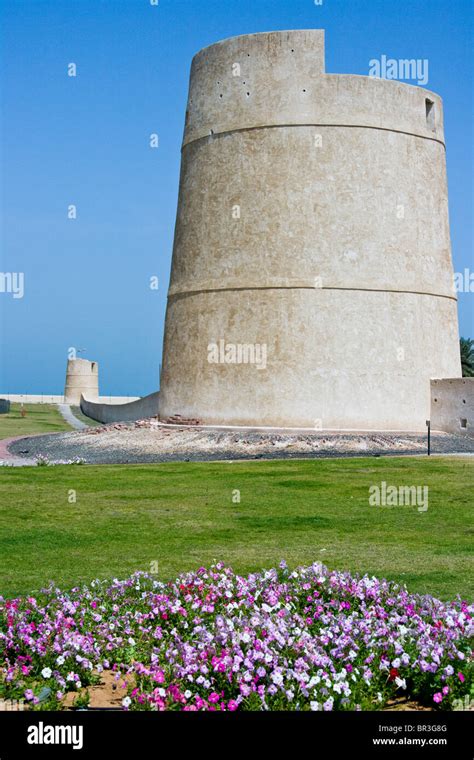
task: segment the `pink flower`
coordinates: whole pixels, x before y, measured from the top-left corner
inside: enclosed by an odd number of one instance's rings
[[[230,711],[234,711],[238,709],[238,705],[236,701],[234,700],[229,700],[228,704],[227,705],[227,709]]]
[[[465,678],[463,674],[461,673],[463,672],[458,672],[458,674],[457,674],[460,681],[463,682],[465,681]]]
[[[208,698],[209,702],[213,703],[217,703],[219,700],[220,699],[219,694],[215,693],[217,692],[212,692],[209,696]]]
[[[439,703],[443,700],[443,695],[439,692],[434,694],[433,699],[434,702]]]

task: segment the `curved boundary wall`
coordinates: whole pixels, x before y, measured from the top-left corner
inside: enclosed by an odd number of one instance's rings
[[[159,392],[155,392],[130,403],[116,404],[99,403],[88,399],[81,395],[80,406],[82,413],[95,420],[104,424],[116,422],[134,421],[158,415],[158,408]]]

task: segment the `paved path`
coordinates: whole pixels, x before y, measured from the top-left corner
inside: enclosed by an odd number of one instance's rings
[[[71,410],[70,405],[66,404],[59,404],[58,407],[61,414],[68,424],[73,428],[77,430],[85,430],[89,426],[80,420],[73,414]]]
[[[13,466],[27,466],[36,465],[36,459],[16,456],[8,451],[8,447],[10,443],[20,440],[26,436],[22,435],[0,440],[0,466],[6,465]]]

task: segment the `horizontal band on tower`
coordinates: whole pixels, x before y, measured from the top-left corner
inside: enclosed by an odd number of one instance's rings
[[[206,138],[212,138],[235,133],[269,129],[307,127],[322,128],[351,129],[368,129],[394,133],[422,139],[438,143],[445,148],[445,142],[436,137],[414,132],[372,125],[362,124],[344,124],[322,123],[284,123],[280,124],[262,124],[239,127],[228,129],[218,130],[204,129],[197,131],[197,135],[190,138],[185,138],[182,145],[182,150],[189,145]]]
[[[228,292],[234,291],[269,290],[327,290],[346,291],[365,292],[409,294],[443,298],[457,302],[458,298],[454,295],[422,291],[399,289],[337,286],[320,286],[307,284],[302,284],[280,285],[276,284],[268,285],[255,285],[251,286],[245,285],[237,285],[233,286],[227,285],[210,287],[202,285],[198,287],[187,288],[171,286],[168,291],[168,299],[182,295],[190,295],[209,292],[217,292],[221,291]]]

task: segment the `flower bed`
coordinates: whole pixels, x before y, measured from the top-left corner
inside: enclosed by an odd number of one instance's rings
[[[181,575],[175,582],[164,584],[141,572],[124,581],[93,581],[89,586],[64,593],[51,585],[40,598],[0,599],[0,695],[5,699],[25,699],[32,709],[60,709],[68,691],[82,694],[77,706],[88,704],[84,688],[100,681],[103,671],[113,671],[123,695],[123,709],[194,710],[331,710],[380,709],[400,694],[441,709],[451,709],[469,694],[472,675],[469,640],[472,635],[472,606],[461,600],[445,603],[428,596],[411,594],[402,586],[383,580],[329,571],[319,563],[290,572],[283,561],[279,568],[243,577],[220,564]]]

